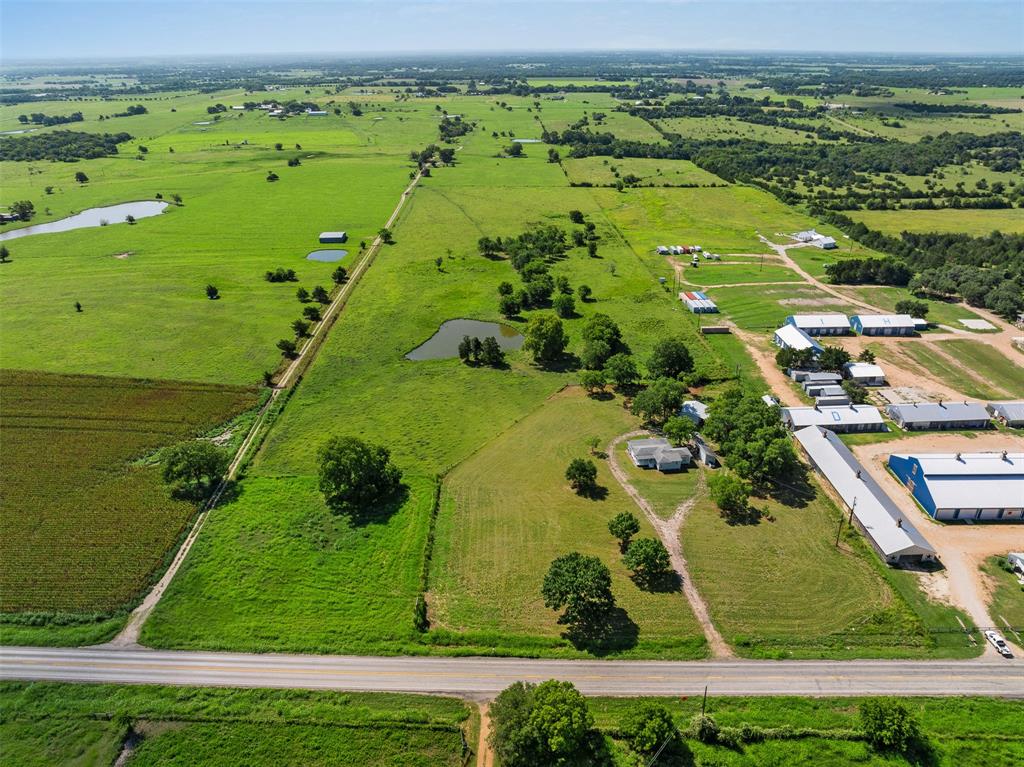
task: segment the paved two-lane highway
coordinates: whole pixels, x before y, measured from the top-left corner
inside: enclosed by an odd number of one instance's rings
[[[495,658],[387,657],[286,655],[152,650],[141,648],[20,648],[0,648],[0,678],[8,680],[54,680],[74,682],[292,688],[427,693],[489,698],[516,680],[537,681],[554,678],[572,681],[586,695],[641,696],[700,694],[706,684],[714,695],[980,695],[1024,698],[1024,662],[999,659],[960,661],[758,661],[742,660],[691,662],[636,661],[579,661]]]

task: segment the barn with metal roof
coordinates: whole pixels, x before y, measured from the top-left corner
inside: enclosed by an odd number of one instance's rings
[[[888,459],[889,468],[911,492],[913,496],[926,512],[936,519],[947,521],[995,521],[1024,522],[1024,453],[1005,452],[893,454]]]

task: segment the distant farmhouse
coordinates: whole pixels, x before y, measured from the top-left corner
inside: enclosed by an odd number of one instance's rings
[[[858,461],[846,445],[832,432],[815,427],[798,430],[794,435],[814,466],[830,484],[843,501],[859,528],[886,562],[891,565],[914,565],[935,560],[937,556],[934,549]]]
[[[692,456],[689,450],[685,448],[674,448],[665,438],[647,438],[627,441],[627,452],[635,465],[641,468],[654,468],[663,472],[679,470],[691,463]]]
[[[851,325],[856,332],[862,335],[873,336],[910,336],[915,334],[917,326],[913,318],[908,315],[892,314],[874,314],[872,315],[854,315],[851,319]]]
[[[846,377],[858,384],[865,386],[884,386],[886,382],[884,370],[878,365],[873,363],[857,362],[849,362],[844,365],[844,372]]]
[[[889,457],[888,466],[900,481],[904,483],[924,510],[935,519],[947,521],[1024,521],[1024,453],[987,452],[950,454],[930,453],[916,455],[894,454]]]
[[[823,336],[846,335],[850,334],[850,321],[846,315],[837,313],[833,314],[801,314],[791,315],[786,318],[786,324],[795,326],[810,336]]]
[[[902,404],[891,404],[887,406],[887,413],[902,429],[913,430],[981,429],[990,427],[989,413],[982,404],[974,402],[940,402],[935,403],[925,402]]]
[[[834,238],[819,233],[812,229],[795,233],[792,237],[800,242],[810,244],[823,249],[833,249],[837,248],[837,244]]]

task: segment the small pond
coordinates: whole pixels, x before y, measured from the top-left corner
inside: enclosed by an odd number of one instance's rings
[[[512,139],[513,143],[528,144],[534,144],[543,143],[543,139],[522,139],[516,138]]]
[[[26,129],[20,129],[14,130],[0,131],[0,136],[24,134],[36,130],[31,128]]]
[[[195,125],[200,125],[202,126],[209,125],[213,124],[213,121],[198,121],[193,123]]]
[[[336,262],[341,260],[348,255],[348,251],[343,249],[322,249],[310,252],[306,257],[309,260],[324,262]]]
[[[32,235],[70,231],[76,229],[101,226],[104,221],[113,224],[123,223],[127,215],[132,215],[136,220],[160,214],[169,205],[165,201],[137,201],[109,206],[88,209],[74,215],[51,222],[38,224],[7,231],[0,231],[0,241],[9,240]]]
[[[464,336],[477,337],[482,340],[487,337],[494,337],[503,350],[516,350],[522,347],[525,338],[509,326],[496,323],[465,319],[457,319],[444,322],[433,336],[412,351],[405,355],[407,359],[419,361],[424,360],[453,358],[458,357],[458,346]]]

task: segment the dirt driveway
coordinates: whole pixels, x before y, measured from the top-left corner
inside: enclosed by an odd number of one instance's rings
[[[996,524],[976,525],[936,523],[918,507],[907,489],[885,469],[884,463],[891,452],[976,452],[1005,450],[1024,451],[1024,437],[988,431],[975,437],[959,434],[927,433],[894,441],[853,447],[854,454],[937,551],[945,569],[937,573],[922,575],[922,587],[934,598],[946,601],[964,610],[979,628],[995,627],[998,623],[989,612],[988,606],[993,585],[980,568],[988,557],[1024,549],[1024,524]]]

